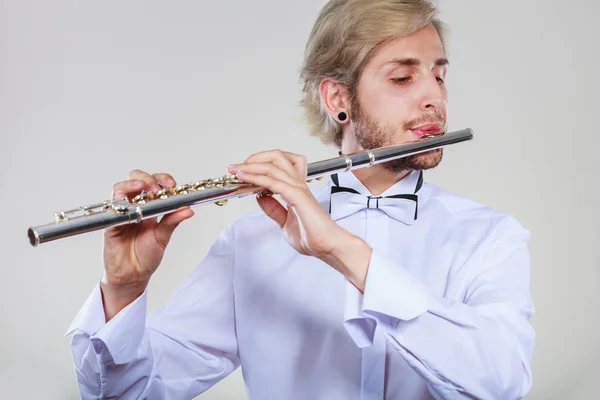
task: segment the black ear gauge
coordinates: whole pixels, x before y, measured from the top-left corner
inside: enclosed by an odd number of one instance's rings
[[[341,121],[345,121],[347,118],[347,114],[344,112],[340,112],[338,115],[338,119]]]

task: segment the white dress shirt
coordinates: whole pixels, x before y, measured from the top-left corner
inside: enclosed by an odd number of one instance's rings
[[[333,180],[314,193],[319,202],[343,228],[365,240],[373,249],[363,295],[338,272],[316,258],[300,255],[286,242],[278,225],[260,211],[240,218],[219,235],[204,258],[163,308],[146,315],[147,291],[106,324],[99,285],[95,286],[67,333],[75,332],[71,348],[82,398],[157,399],[192,399],[241,366],[249,399],[345,399],[519,399],[529,391],[532,382],[530,366],[535,336],[529,321],[535,309],[529,291],[529,233],[514,218],[422,181],[422,174],[416,170],[381,196],[404,194],[400,199],[368,199],[369,192],[350,171],[336,175],[341,189],[332,194]]]

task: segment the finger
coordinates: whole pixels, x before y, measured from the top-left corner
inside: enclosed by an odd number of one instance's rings
[[[266,215],[270,217],[274,221],[281,227],[285,225],[287,218],[287,211],[275,198],[271,197],[257,197],[257,201],[260,207]]]
[[[189,207],[183,207],[172,213],[165,215],[157,225],[156,236],[157,241],[165,248],[168,244],[174,231],[183,221],[190,218],[194,215],[194,211]]]
[[[263,188],[268,190],[274,194],[279,194],[287,204],[294,206],[302,203],[305,199],[303,195],[304,191],[302,188],[290,185],[285,182],[281,181],[265,175],[260,175],[248,173],[239,170],[238,177],[243,182],[251,184],[260,188]]]
[[[284,154],[288,159],[291,163],[299,177],[306,181],[307,173],[307,158],[304,156],[289,152],[284,152]]]
[[[157,182],[159,186],[164,187],[172,188],[176,187],[177,184],[173,176],[167,173],[154,173],[156,174],[152,174],[152,176]]]
[[[146,183],[142,180],[137,180],[132,180],[122,181],[113,185],[112,194],[113,199],[119,199],[136,195],[146,187]]]
[[[289,158],[280,150],[273,150],[271,151],[261,152],[253,155],[248,158],[243,164],[257,163],[273,163],[284,170],[292,176],[296,176],[296,171]]]
[[[240,171],[243,173],[249,173],[257,175],[265,175],[284,182],[292,186],[298,187],[307,183],[298,180],[298,179],[295,175],[291,175],[276,165],[272,163],[253,163],[251,164],[243,164],[237,168],[230,170],[237,175]]]
[[[146,183],[146,188],[154,192],[159,191],[160,187],[154,177],[148,173],[137,169],[133,170],[129,173],[129,179],[141,180]]]

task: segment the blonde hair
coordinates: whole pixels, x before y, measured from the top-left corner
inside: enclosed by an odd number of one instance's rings
[[[305,57],[301,72],[301,78],[303,82],[303,98],[300,104],[305,110],[305,115],[311,135],[319,137],[322,142],[340,147],[342,139],[341,125],[329,115],[321,100],[319,88],[322,80],[328,78],[342,84],[348,88],[350,95],[354,98],[362,69],[372,57],[376,49],[387,42],[410,35],[429,24],[434,26],[444,45],[444,24],[436,18],[437,8],[427,0],[331,0],[322,9],[311,32],[306,46]]]

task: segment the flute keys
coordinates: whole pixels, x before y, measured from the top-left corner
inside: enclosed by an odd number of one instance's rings
[[[143,192],[138,195],[134,197],[132,201],[137,204],[144,204],[151,200],[152,199],[152,195],[147,192],[144,190]]]
[[[225,183],[232,184],[240,184],[243,182],[239,180],[236,175],[227,175],[224,177]]]
[[[111,209],[114,213],[119,214],[125,214],[129,211],[130,203],[125,199],[119,199],[121,200],[116,200],[112,202],[111,207]]]
[[[220,178],[215,178],[210,180],[209,183],[209,187],[214,188],[216,188],[223,187],[223,186],[226,182],[226,177],[218,177]]]
[[[201,180],[203,181],[199,181],[191,185],[194,190],[203,190],[208,186],[209,182],[208,180]]]
[[[266,189],[260,191],[256,194],[257,198],[268,197],[272,197],[274,194],[270,191]]]
[[[103,212],[107,212],[111,210],[112,208],[112,202],[110,201],[105,201],[102,206],[102,210]]]
[[[68,220],[68,218],[63,210],[59,212],[54,212],[55,222],[60,222]]]
[[[166,199],[170,197],[170,196],[174,194],[174,189],[170,188],[163,188],[154,194],[154,197],[158,199]]]
[[[184,185],[181,185],[177,187],[174,191],[176,195],[185,194],[189,193],[189,192],[192,188],[192,186],[188,184]]]
[[[84,215],[91,215],[95,213],[94,208],[95,207],[89,206],[84,206],[82,209]]]

